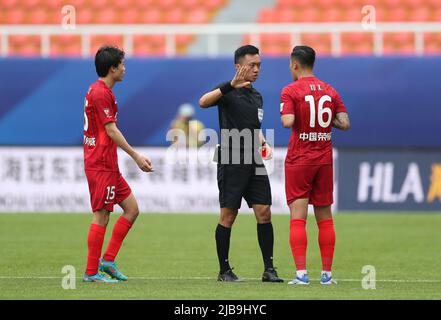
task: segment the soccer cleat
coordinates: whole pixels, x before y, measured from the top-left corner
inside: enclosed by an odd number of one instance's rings
[[[227,271],[223,272],[219,272],[218,279],[218,281],[227,282],[242,282],[242,280],[238,278],[236,274],[231,270],[233,269],[228,269]]]
[[[115,262],[105,261],[102,257],[99,262],[99,271],[103,272],[109,275],[111,278],[116,279],[120,281],[126,281],[129,279],[125,275],[121,273]]]
[[[288,282],[288,284],[293,285],[309,285],[310,283],[309,278],[307,274],[305,274],[301,277],[296,276],[293,280],[292,280]]]
[[[118,281],[119,280],[110,279],[105,276],[105,275],[98,273],[94,275],[89,275],[85,274],[83,277],[83,282],[94,282],[111,283],[117,283]]]
[[[328,285],[337,284],[337,282],[331,278],[333,277],[331,276],[326,275],[328,274],[323,273],[321,276],[320,284],[324,285]]]
[[[279,278],[277,272],[275,268],[268,268],[263,272],[262,277],[262,282],[274,282],[279,283],[284,281],[283,279]]]

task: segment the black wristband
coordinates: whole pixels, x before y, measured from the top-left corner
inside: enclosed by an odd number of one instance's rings
[[[219,88],[222,94],[224,95],[234,90],[235,88],[230,84],[232,83],[228,82],[227,83],[223,85]]]

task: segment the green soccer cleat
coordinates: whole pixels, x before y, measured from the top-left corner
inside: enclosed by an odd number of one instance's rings
[[[118,281],[119,280],[110,279],[105,276],[105,275],[98,273],[94,275],[89,275],[85,274],[83,277],[83,282],[94,282],[111,283],[117,283]]]
[[[129,279],[125,275],[121,273],[115,262],[107,261],[105,261],[102,257],[99,262],[99,271],[103,272],[109,275],[111,278],[116,279],[120,281],[126,281]]]

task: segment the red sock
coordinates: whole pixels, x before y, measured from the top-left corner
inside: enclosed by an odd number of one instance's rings
[[[292,253],[295,263],[297,270],[306,270],[306,256],[307,242],[306,223],[306,219],[292,219],[290,225],[290,242]]]
[[[98,266],[104,240],[106,229],[105,227],[95,224],[91,224],[88,236],[88,255],[86,271],[86,275],[94,275],[98,273]]]
[[[331,271],[335,244],[335,232],[334,227],[333,220],[331,217],[330,219],[322,220],[317,223],[319,229],[318,238],[321,254],[323,271]]]
[[[103,257],[107,261],[114,261],[116,256],[119,251],[123,241],[130,229],[132,225],[127,219],[122,216],[117,220],[114,227],[111,238],[107,249]]]

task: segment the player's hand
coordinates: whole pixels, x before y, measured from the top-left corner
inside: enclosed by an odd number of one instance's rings
[[[235,89],[245,87],[251,84],[251,82],[250,81],[246,81],[245,78],[246,75],[250,69],[250,67],[246,66],[241,66],[237,71],[232,81],[231,80],[231,84]]]
[[[273,152],[272,149],[268,143],[266,143],[266,144],[259,148],[259,151],[262,156],[262,159],[265,160],[271,160],[273,156]]]
[[[135,161],[140,169],[145,172],[153,172],[154,170],[152,166],[151,160],[148,158],[138,154],[135,158]]]

